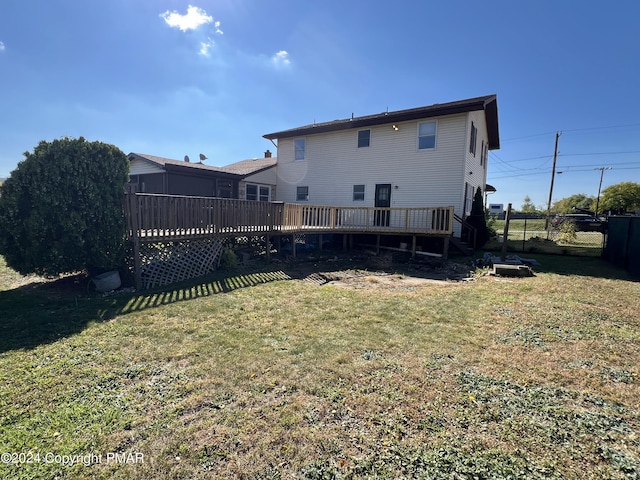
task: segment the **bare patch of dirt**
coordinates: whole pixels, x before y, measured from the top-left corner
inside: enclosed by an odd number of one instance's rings
[[[386,254],[378,255],[365,252],[351,252],[321,256],[300,257],[296,259],[278,260],[285,264],[283,269],[289,276],[319,285],[331,285],[343,288],[409,291],[426,284],[433,283],[448,285],[470,278],[473,270],[471,265],[438,258],[412,259],[406,254]]]

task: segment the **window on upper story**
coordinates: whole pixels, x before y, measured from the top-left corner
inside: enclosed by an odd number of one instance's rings
[[[306,139],[302,138],[294,140],[295,160],[304,160],[305,158],[306,143]]]
[[[353,185],[353,201],[364,201],[365,197],[365,185]]]
[[[477,126],[476,128],[473,122],[471,123],[470,142],[469,149],[469,153],[471,153],[475,156],[476,155],[477,133]]]
[[[371,130],[367,129],[368,130],[364,130],[358,131],[358,145],[357,143],[358,148],[368,147],[370,146]]]
[[[308,201],[309,199],[309,187],[307,186],[299,186],[297,187],[296,200],[299,201]]]
[[[418,149],[420,150],[435,149],[436,145],[436,133],[437,129],[435,121],[419,123],[418,128]]]

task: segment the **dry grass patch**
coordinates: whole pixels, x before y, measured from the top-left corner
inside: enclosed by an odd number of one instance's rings
[[[219,282],[132,297],[74,299],[47,304],[48,315],[37,317],[37,303],[31,292],[0,292],[0,298],[16,300],[32,329],[45,327],[63,314],[80,326],[37,344],[19,348],[18,319],[1,325],[5,333],[16,337],[0,352],[0,450],[73,453],[142,452],[145,463],[61,466],[52,464],[0,465],[0,476],[17,478],[480,478],[624,478],[640,474],[640,404],[638,330],[639,284],[628,280],[548,274],[509,280],[484,277],[471,282],[418,284],[398,290],[407,275],[360,275],[354,289],[296,280],[251,281],[240,276],[231,282],[240,288],[222,288]]]

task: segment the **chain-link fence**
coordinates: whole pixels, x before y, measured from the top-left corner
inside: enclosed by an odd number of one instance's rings
[[[504,234],[505,220],[489,220],[488,225],[496,231],[498,237],[486,244],[485,249],[492,250],[502,250],[503,241],[507,241],[507,251],[514,252],[547,253],[581,256],[601,256],[605,242],[605,235],[600,227],[595,225],[582,225],[576,222],[569,220],[559,223],[536,217],[510,219],[506,240]]]

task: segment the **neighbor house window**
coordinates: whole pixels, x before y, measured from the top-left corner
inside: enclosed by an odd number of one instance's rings
[[[246,184],[246,200],[261,201],[266,202],[270,201],[270,186],[250,184]]]
[[[297,189],[296,200],[299,201],[308,201],[309,199],[309,187],[307,186],[298,186]]]
[[[435,149],[436,143],[436,124],[435,120],[430,122],[419,123],[418,130],[418,150]]]
[[[353,201],[364,201],[365,197],[365,185],[354,185],[353,188]]]
[[[472,121],[471,126],[470,139],[469,152],[473,154],[475,156],[476,152],[477,136],[477,126],[476,128],[474,124]]]
[[[366,129],[368,130],[364,130],[358,131],[358,148],[369,147],[370,145],[371,129]]]
[[[295,160],[304,160],[305,158],[306,143],[306,139],[302,138],[303,139],[298,139],[294,140],[295,158]]]

